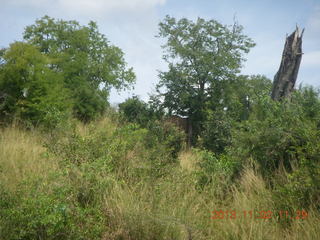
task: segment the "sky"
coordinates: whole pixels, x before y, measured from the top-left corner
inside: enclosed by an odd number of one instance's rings
[[[127,98],[136,95],[146,101],[150,94],[154,93],[156,84],[159,80],[158,72],[167,70],[167,65],[162,59],[163,54],[161,46],[166,41],[155,37],[158,32],[158,24],[167,14],[178,19],[184,17],[195,20],[199,17],[207,19],[214,19],[223,24],[232,25],[234,18],[244,27],[244,33],[254,40],[256,46],[245,56],[247,60],[243,65],[242,74],[263,74],[272,80],[279,67],[286,35],[292,33],[297,25],[301,28],[305,28],[303,39],[303,54],[297,84],[312,85],[320,88],[320,0],[261,0],[257,1],[251,0],[203,0],[0,0],[0,48],[9,46],[12,42],[22,40],[22,34],[26,26],[33,24],[35,20],[47,15],[55,18],[67,20],[76,20],[85,26],[91,20],[96,21],[99,27],[100,32],[104,34],[111,43],[121,48],[125,54],[125,59],[129,67],[133,67],[137,77],[136,83],[133,90],[120,92],[112,90],[109,101],[114,104],[122,102]]]

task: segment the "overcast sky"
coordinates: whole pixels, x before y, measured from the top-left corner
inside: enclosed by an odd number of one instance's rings
[[[239,23],[244,26],[244,32],[255,41],[256,45],[247,56],[247,61],[244,65],[242,74],[262,74],[272,79],[279,67],[286,34],[294,31],[296,24],[300,27],[306,29],[303,39],[303,55],[297,83],[309,84],[320,87],[320,0],[262,0],[256,1],[248,0],[137,0],[0,0],[0,47],[6,47],[13,41],[21,40],[24,27],[34,23],[36,19],[45,15],[66,20],[76,20],[85,25],[91,20],[97,22],[101,33],[105,34],[112,44],[120,47],[124,51],[127,64],[133,67],[137,77],[137,82],[134,90],[127,92],[120,92],[112,91],[109,102],[118,103],[135,94],[147,101],[148,94],[153,92],[155,85],[158,81],[158,70],[166,70],[166,65],[162,59],[162,51],[160,46],[163,41],[154,37],[158,31],[158,23],[168,14],[177,18],[186,17],[193,20],[199,17],[218,20],[221,24],[232,24],[235,15]]]

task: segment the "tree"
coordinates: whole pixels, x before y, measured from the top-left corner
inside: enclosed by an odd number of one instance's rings
[[[0,108],[0,118],[6,121],[16,117],[20,119],[29,121],[33,124],[44,124],[48,127],[55,127],[63,118],[67,117],[71,104],[69,96],[69,92],[64,86],[62,75],[51,70],[48,66],[50,62],[48,58],[40,53],[38,49],[32,45],[21,42],[12,43],[9,48],[5,50],[2,56],[3,60],[0,69],[0,88],[2,92],[2,98]]]
[[[253,41],[242,33],[242,26],[236,23],[232,26],[225,26],[214,20],[206,20],[199,18],[194,22],[184,18],[177,20],[175,18],[167,16],[159,25],[160,29],[159,36],[167,39],[166,43],[163,47],[165,51],[163,59],[168,63],[169,71],[160,72],[160,81],[157,87],[159,97],[163,97],[163,104],[168,110],[170,114],[175,114],[190,118],[194,136],[198,135],[201,128],[201,124],[206,118],[206,111],[209,101],[223,95],[223,86],[226,81],[232,79],[240,70],[241,65],[244,59],[243,54],[249,52],[250,48],[254,46]]]
[[[32,25],[25,28],[24,38],[29,43],[38,47],[40,51],[53,60],[50,67],[53,71],[62,73],[66,86],[72,91],[75,102],[73,109],[76,116],[80,119],[86,121],[90,120],[98,113],[103,111],[107,103],[107,99],[111,86],[119,90],[128,88],[136,80],[132,68],[127,68],[123,53],[120,48],[111,45],[103,34],[99,33],[98,28],[96,23],[91,21],[87,26],[81,26],[77,21],[70,21],[56,20],[47,16],[45,16]]]

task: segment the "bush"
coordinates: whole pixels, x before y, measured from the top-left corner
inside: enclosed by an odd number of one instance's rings
[[[181,130],[174,124],[170,122],[164,121],[163,122],[157,121],[153,121],[155,122],[150,122],[149,127],[148,125],[149,133],[146,139],[146,145],[149,147],[158,147],[162,145],[167,149],[165,149],[171,158],[171,160],[175,161],[178,157],[178,153],[184,148],[186,141],[186,134]]]
[[[74,164],[78,166],[85,164],[95,164],[99,162],[104,162],[108,171],[119,174],[122,178],[134,181],[141,177],[154,176],[161,176],[166,165],[176,162],[177,155],[183,146],[184,138],[184,134],[174,126],[170,124],[164,124],[157,122],[148,129],[141,128],[138,124],[132,123],[116,127],[115,121],[107,123],[110,125],[101,126],[98,130],[99,121],[93,122],[85,128],[89,129],[87,133],[81,134],[76,128],[71,132],[66,134],[64,138],[60,136],[51,139],[46,145],[55,155],[63,159],[64,165]]]
[[[275,202],[279,203],[279,208],[285,209],[286,206],[290,206],[289,210],[298,209],[306,209],[311,206],[320,207],[320,163],[319,159],[320,147],[319,140],[315,143],[308,143],[305,147],[298,149],[299,153],[299,162],[294,165],[294,170],[286,174],[287,178],[283,181],[280,180],[278,185],[275,188],[275,197],[278,201]]]
[[[193,149],[194,153],[198,155],[199,159],[199,169],[196,173],[197,177],[197,188],[202,189],[209,186],[215,188],[214,193],[223,199],[227,190],[230,190],[232,183],[233,178],[237,172],[239,167],[237,162],[232,159],[226,155],[220,154],[222,155],[216,155],[209,151],[205,150]]]
[[[15,193],[5,194],[6,198],[1,198],[0,223],[1,223],[0,234],[0,238],[7,239],[27,240],[36,239],[100,239],[104,225],[101,219],[101,211],[98,206],[84,208],[74,200],[73,196],[75,195],[74,189],[69,185],[65,183],[59,186],[51,187],[47,184],[56,184],[60,181],[55,180],[45,184],[44,179],[34,179],[24,183]]]
[[[133,98],[129,98],[124,102],[120,104],[119,105],[119,111],[121,115],[122,115],[124,119],[132,123],[137,123],[141,125],[142,126],[146,126],[149,121],[151,116],[151,112],[146,103],[141,100],[136,96],[131,97]]]
[[[275,196],[279,203],[292,207],[308,207],[313,202],[318,202],[319,188],[319,144],[320,138],[317,121],[314,120],[314,116],[310,118],[310,108],[306,108],[303,102],[296,102],[298,95],[293,95],[291,102],[273,102],[272,100],[262,99],[249,120],[240,124],[237,129],[233,133],[233,143],[230,149],[230,154],[238,158],[243,166],[252,161],[258,165],[258,170],[267,182],[269,186],[275,190]]]
[[[210,114],[204,124],[204,128],[201,134],[199,145],[217,154],[224,153],[226,149],[231,143],[231,136],[232,120],[227,114],[227,113],[222,110]]]

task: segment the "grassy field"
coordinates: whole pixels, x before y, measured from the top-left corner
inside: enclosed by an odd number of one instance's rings
[[[54,133],[25,130],[12,126],[1,130],[0,143],[0,239],[134,239],[138,240],[147,239],[255,239],[319,239],[320,227],[319,212],[311,208],[306,210],[309,216],[305,217],[297,213],[279,216],[279,207],[268,185],[253,167],[247,167],[232,183],[222,175],[199,189],[199,164],[201,157],[196,151],[183,149],[178,154],[178,158],[174,160],[168,156],[167,149],[158,142],[150,143],[147,130],[139,128],[133,125],[121,126],[111,119],[105,119],[86,125],[76,123],[71,130]],[[222,210],[224,215],[214,212]],[[301,219],[289,219],[293,216]]]

